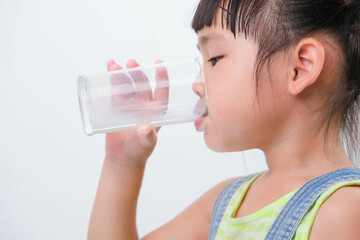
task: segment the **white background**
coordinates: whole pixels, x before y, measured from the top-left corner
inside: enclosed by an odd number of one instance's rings
[[[90,215],[97,187],[104,155],[104,135],[87,136],[83,134],[77,96],[76,79],[81,74],[106,71],[106,60],[114,59],[123,65],[128,58],[134,58],[141,64],[149,64],[160,58],[166,61],[191,57],[198,54],[196,47],[197,37],[189,26],[198,0],[140,0],[136,1],[110,0],[96,1],[90,0],[64,1],[34,0],[0,0],[0,189],[0,239],[62,239],[85,239]],[[160,132],[158,144],[148,162],[138,208],[138,229],[141,236],[170,220],[213,185],[225,179],[266,169],[263,153],[257,149],[241,153],[214,153],[205,146],[202,134],[196,132],[192,123],[163,127]]]

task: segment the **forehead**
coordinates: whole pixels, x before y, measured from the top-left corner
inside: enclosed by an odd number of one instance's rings
[[[211,40],[213,41],[226,40],[225,36],[222,34],[218,32],[210,31],[209,30],[207,31],[205,30],[200,33],[200,30],[198,36],[198,41],[200,45],[202,45],[206,43]]]
[[[230,42],[235,40],[234,36],[231,31],[227,29],[223,29],[220,24],[220,26],[217,26],[205,27],[198,32],[198,44],[199,46],[203,46],[207,44],[209,42],[225,42],[230,43]]]
[[[219,8],[217,10],[216,16],[211,26],[205,26],[200,30],[198,32],[198,41],[200,45],[204,44],[210,40],[229,40],[234,39],[234,35],[229,28],[226,27],[226,14],[223,9]]]

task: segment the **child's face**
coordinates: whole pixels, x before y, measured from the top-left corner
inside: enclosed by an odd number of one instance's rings
[[[255,148],[261,148],[271,142],[270,138],[274,137],[275,129],[283,122],[287,107],[290,103],[287,98],[286,85],[286,81],[283,80],[286,74],[285,67],[277,67],[283,66],[275,56],[275,62],[271,67],[271,77],[273,84],[271,85],[268,73],[261,72],[259,77],[258,94],[258,102],[256,98],[256,79],[254,75],[254,71],[258,49],[257,45],[253,40],[245,39],[242,34],[238,34],[235,40],[232,32],[221,27],[221,21],[217,19],[217,25],[204,28],[198,32],[199,47],[204,59],[204,64],[203,66],[206,83],[208,102],[208,115],[205,124],[205,134],[204,136],[206,143],[210,149],[220,152],[227,151],[237,151]]]

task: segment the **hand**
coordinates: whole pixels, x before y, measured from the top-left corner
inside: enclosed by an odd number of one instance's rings
[[[154,128],[147,124],[138,127],[136,130],[131,130],[119,132],[106,133],[106,144],[105,148],[106,154],[106,159],[111,160],[112,163],[119,164],[124,164],[129,167],[134,167],[143,166],[148,158],[154,150],[157,140],[157,133],[161,127]],[[116,94],[119,90],[116,86],[117,83],[127,81],[132,88],[140,87],[143,89],[143,87],[149,85],[148,79],[146,77],[140,70],[132,73],[132,79],[142,79],[142,82],[133,81],[136,83],[131,82],[132,80],[125,75],[115,75],[116,77],[112,79],[113,93],[112,102],[120,110],[124,110],[123,103],[132,104],[137,104],[146,102],[148,104],[157,105],[159,113],[166,111],[168,100],[168,87],[162,87],[163,85],[167,86],[168,76],[166,69],[163,66],[156,69],[156,88],[153,96],[151,89],[146,87],[141,91],[137,94],[129,93],[129,95],[123,95]],[[111,71],[123,69],[115,61],[111,60],[107,64],[107,70]],[[127,68],[134,68],[139,66],[137,62],[133,60],[129,60],[126,65]],[[159,59],[156,63],[162,63]],[[148,113],[146,114],[154,114],[154,112]],[[138,77],[142,74],[141,78]]]
[[[145,120],[160,114],[165,114],[168,106],[168,89],[169,91],[168,75],[165,67],[157,67],[156,72],[156,82],[157,84],[155,92],[155,96],[153,96],[153,92],[147,76],[141,69],[128,70],[127,72],[121,72],[110,74],[112,108],[120,114],[128,115],[134,117],[139,117]],[[130,59],[130,67],[133,63],[135,68],[138,66],[136,62]],[[161,64],[161,61],[156,62]],[[115,64],[115,67],[120,66]]]

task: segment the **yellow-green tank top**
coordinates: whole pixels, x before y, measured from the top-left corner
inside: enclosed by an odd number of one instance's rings
[[[234,194],[230,200],[218,229],[215,240],[260,240],[264,239],[272,224],[285,205],[297,190],[292,191],[279,199],[258,211],[250,215],[239,218],[235,218],[237,212],[246,193],[250,186],[261,174],[258,174],[241,185]],[[316,215],[323,202],[334,192],[343,186],[356,185],[360,186],[360,182],[355,180],[345,181],[335,184],[330,188],[319,196],[319,197],[309,209],[304,216],[299,225],[292,240],[308,240],[310,233],[310,231]]]

